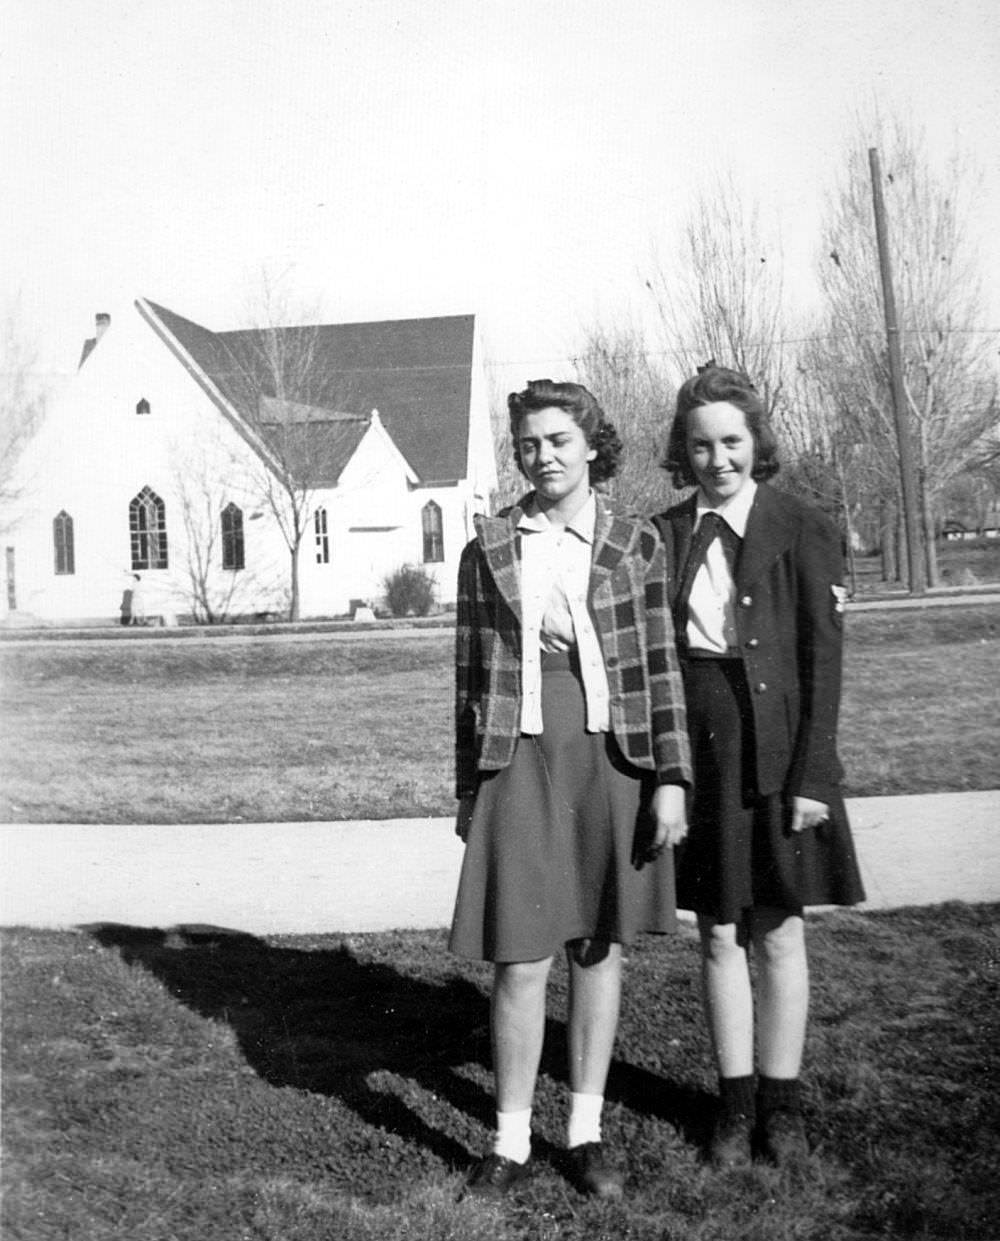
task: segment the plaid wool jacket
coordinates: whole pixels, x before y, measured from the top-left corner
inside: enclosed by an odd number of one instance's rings
[[[690,785],[692,777],[684,698],[667,598],[665,550],[651,522],[614,512],[599,495],[588,603],[603,652],[609,686],[611,730],[624,756],[636,767],[656,772],[657,782]],[[456,793],[459,798],[476,794],[479,772],[502,769],[511,762],[520,733],[522,628],[520,585],[520,536],[517,529],[527,497],[496,517],[476,517],[477,536],[464,549],[459,568],[456,647]]]

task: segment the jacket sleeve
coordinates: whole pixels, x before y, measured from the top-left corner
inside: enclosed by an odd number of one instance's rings
[[[796,553],[797,595],[797,656],[800,703],[799,723],[787,785],[787,794],[804,796],[828,803],[844,775],[837,753],[837,734],[842,677],[844,592],[843,585],[843,560],[839,530],[821,513],[810,509],[804,519]]]
[[[673,626],[668,600],[667,565],[664,544],[651,527],[643,533],[643,543],[647,551],[644,589],[647,638],[647,651],[653,748],[658,784],[680,784],[690,788],[693,782],[683,683],[676,651]]]
[[[477,788],[478,753],[476,731],[476,719],[482,688],[482,665],[481,636],[477,622],[477,613],[480,598],[479,581],[479,547],[473,540],[466,547],[461,556],[458,575],[455,666],[455,711],[456,797],[474,796]]]

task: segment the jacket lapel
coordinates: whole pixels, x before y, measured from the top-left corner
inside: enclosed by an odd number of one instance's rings
[[[505,515],[494,517],[479,515],[475,519],[478,538],[497,589],[519,622],[523,622],[520,588],[520,537],[517,531],[517,525],[523,515],[521,505],[514,505]]]
[[[693,537],[697,493],[695,492],[670,512],[668,527],[671,542],[667,545],[668,559],[668,590],[671,606],[675,603],[682,575]]]
[[[590,578],[590,593],[592,599],[605,586],[614,570],[629,550],[635,535],[635,524],[616,515],[606,507],[599,494],[596,506],[595,541],[592,558]]]
[[[516,528],[523,515],[522,504],[516,504],[505,514],[497,517],[477,516],[475,520],[478,538],[497,589],[519,621],[523,622],[520,586],[520,536]],[[598,495],[596,509],[595,540],[592,559],[590,581],[592,596],[605,586],[614,570],[630,549],[635,535],[635,523],[619,517],[609,510]]]
[[[697,492],[693,492],[682,504],[678,509],[674,521],[674,546],[677,556],[676,570],[679,574],[682,570],[688,554],[693,537],[697,500]]]
[[[750,512],[742,545],[736,566],[735,579],[738,592],[745,591],[755,584],[794,539],[796,526],[789,517],[777,494],[766,485],[759,484]]]

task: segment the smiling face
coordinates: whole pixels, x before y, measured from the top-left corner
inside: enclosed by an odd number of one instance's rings
[[[517,445],[522,469],[534,488],[539,506],[544,511],[554,510],[570,519],[587,498],[589,491],[589,463],[596,458],[596,450],[590,447],[586,435],[570,414],[556,406],[523,414],[516,431]]]
[[[717,506],[735,496],[751,478],[754,461],[754,440],[741,409],[726,400],[695,407],[688,413],[686,444],[691,467],[710,504]]]

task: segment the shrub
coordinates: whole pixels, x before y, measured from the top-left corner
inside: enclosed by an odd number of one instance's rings
[[[386,576],[383,582],[386,604],[393,617],[404,617],[408,615],[425,616],[430,612],[434,602],[435,580],[427,570],[418,565],[403,565]]]

